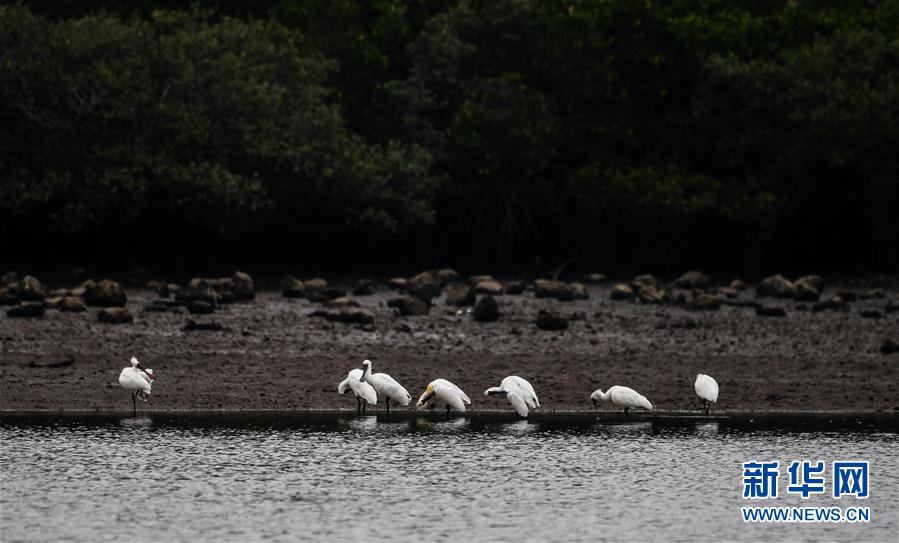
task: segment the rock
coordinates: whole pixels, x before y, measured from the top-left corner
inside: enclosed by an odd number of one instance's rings
[[[504,287],[498,282],[494,280],[479,281],[475,286],[475,292],[478,294],[484,294],[494,296],[504,294]]]
[[[410,295],[429,303],[432,299],[440,296],[442,289],[441,284],[435,280],[430,282],[426,281],[408,281],[406,289]]]
[[[736,291],[742,291],[746,290],[747,286],[745,282],[738,278],[734,278],[728,287]]]
[[[897,342],[892,339],[888,339],[881,345],[880,350],[881,354],[887,355],[899,352],[899,342]]]
[[[448,305],[461,307],[466,306],[471,306],[475,304],[476,300],[475,288],[463,283],[452,283],[447,289],[445,303]]]
[[[835,294],[845,302],[854,302],[858,300],[858,296],[856,292],[851,291],[841,290]]]
[[[320,310],[315,311],[308,316],[313,317],[322,317],[331,322],[338,322],[348,324],[360,324],[364,325],[373,324],[374,320],[374,316],[370,313],[364,310],[357,308],[346,308],[337,312]]]
[[[437,279],[440,283],[444,285],[448,283],[453,282],[458,280],[460,276],[455,270],[447,268],[437,270],[434,274]]]
[[[92,287],[88,286],[84,294],[84,301],[88,306],[97,307],[124,307],[127,301],[127,297],[124,290],[120,284],[114,281],[104,279],[99,283]]]
[[[86,305],[81,298],[70,296],[64,296],[57,305],[61,311],[68,312],[81,312],[86,310]]]
[[[645,288],[658,289],[660,284],[659,280],[651,274],[644,274],[638,276],[633,279],[630,286],[636,293]]]
[[[61,289],[56,289],[52,291],[49,293],[49,297],[55,298],[59,298],[64,297],[70,295],[70,291],[69,290],[64,288],[59,288]]]
[[[827,310],[847,310],[848,306],[842,298],[835,296],[819,301],[811,306],[811,311],[816,312]]]
[[[163,282],[158,285],[156,292],[159,298],[166,299],[170,298],[172,291],[169,284]]]
[[[387,302],[388,307],[392,307],[397,309],[402,316],[419,316],[428,315],[430,308],[430,304],[418,298],[411,296],[403,296],[405,297],[395,298]]]
[[[801,284],[810,287],[819,293],[823,292],[825,285],[824,279],[818,275],[807,275],[801,277],[797,279],[793,284],[797,286]]]
[[[739,295],[739,291],[731,287],[717,287],[714,292],[719,295],[722,295],[730,299],[736,299]]]
[[[326,289],[328,286],[328,282],[321,278],[313,278],[305,281],[304,282],[307,292],[314,291],[320,291]]]
[[[756,288],[756,296],[761,297],[792,298],[794,294],[795,290],[794,284],[778,274],[764,279]]]
[[[497,302],[493,296],[483,296],[478,302],[472,312],[473,319],[478,322],[494,322],[499,320],[501,316],[501,313]]]
[[[407,284],[424,283],[439,283],[439,281],[435,275],[429,272],[425,271],[426,272],[421,272],[412,277],[408,279]]]
[[[876,299],[880,299],[884,298],[883,292],[877,289],[870,289],[863,292],[859,297],[859,299],[863,300]]]
[[[885,313],[890,314],[899,311],[899,301],[894,300],[889,302],[888,302],[884,309]]]
[[[794,285],[794,299],[798,301],[803,301],[812,302],[817,301],[820,297],[820,292],[808,283],[804,282],[797,282]]]
[[[351,293],[355,296],[368,296],[374,294],[374,287],[372,282],[368,280],[360,280],[357,285]]]
[[[490,275],[473,275],[468,278],[469,282],[472,286],[476,286],[478,283],[490,281],[494,281],[494,278]]]
[[[16,305],[19,303],[19,299],[15,287],[0,287],[0,305]]]
[[[537,279],[534,283],[534,292],[535,298],[554,298],[559,301],[573,301],[575,297],[573,289],[566,283],[559,281],[544,279]]]
[[[97,321],[109,324],[120,324],[131,323],[133,322],[133,318],[126,308],[119,307],[108,307],[100,310],[97,315]]]
[[[509,295],[520,295],[526,290],[527,286],[526,282],[520,281],[509,283],[509,284],[505,286],[505,293]]]
[[[710,277],[699,270],[693,270],[685,273],[672,283],[671,288],[694,289],[702,289],[707,287],[710,282]]]
[[[9,271],[3,275],[0,279],[0,287],[4,286],[8,286],[17,283],[18,279],[18,274],[14,271]]]
[[[392,289],[397,290],[405,290],[407,286],[407,279],[400,277],[394,277],[389,279],[388,284]]]
[[[238,302],[238,297],[233,291],[229,290],[225,290],[218,293],[217,298],[217,303],[223,305],[232,304]]]
[[[326,306],[330,308],[360,307],[359,306],[358,302],[355,301],[346,296],[335,298],[327,302]]]
[[[180,303],[168,300],[155,300],[148,305],[144,307],[142,311],[147,312],[166,312],[179,313],[182,306]]]
[[[46,311],[45,305],[42,303],[37,302],[33,303],[25,303],[11,307],[6,312],[7,316],[11,318],[29,318],[40,317],[44,315]]]
[[[756,315],[764,317],[783,317],[787,315],[783,307],[779,307],[761,306],[756,308]]]
[[[83,298],[85,296],[87,289],[84,287],[79,286],[70,290],[70,293],[72,296],[81,297]]]
[[[536,319],[536,325],[538,329],[550,331],[559,331],[568,329],[569,325],[569,320],[565,317],[555,312],[544,310],[540,310]]]
[[[250,275],[241,271],[235,271],[234,275],[231,278],[232,290],[238,301],[245,301],[255,299],[254,282]]]
[[[226,331],[227,329],[219,323],[213,321],[209,322],[198,322],[189,319],[183,329],[185,331]]]
[[[861,317],[865,318],[878,319],[884,315],[880,311],[874,310],[860,310],[859,313]]]
[[[47,292],[41,284],[39,280],[33,276],[27,275],[18,282],[17,287],[18,298],[23,301],[43,301],[47,296]]]
[[[58,306],[62,299],[62,297],[49,297],[43,301],[46,308],[59,309]]]
[[[584,275],[583,279],[584,283],[591,284],[599,284],[604,282],[608,278],[604,274],[598,273],[591,273]]]
[[[214,306],[217,305],[219,296],[213,287],[204,279],[198,280],[191,280],[187,287],[186,287],[176,294],[175,300],[182,303],[189,304],[190,302],[199,301],[207,303]]]
[[[570,283],[569,286],[572,292],[575,299],[584,300],[589,299],[589,293],[586,287],[581,283]]]
[[[638,291],[637,296],[641,303],[652,304],[658,304],[667,300],[667,295],[666,291],[647,286],[642,288]]]
[[[718,296],[710,294],[701,294],[694,298],[690,306],[691,309],[696,310],[718,310],[721,306],[721,300]]]
[[[215,310],[215,305],[205,301],[197,300],[193,300],[188,303],[187,308],[190,314],[212,314]]]
[[[281,279],[280,285],[281,287],[282,296],[286,298],[301,298],[305,296],[306,292],[306,286],[302,281],[292,276],[288,275]]]
[[[631,287],[623,283],[619,283],[614,286],[610,294],[610,299],[615,301],[632,300],[636,297]]]

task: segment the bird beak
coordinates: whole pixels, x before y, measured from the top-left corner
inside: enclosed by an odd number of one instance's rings
[[[365,383],[365,368],[362,368],[362,376],[359,381],[362,383]]]

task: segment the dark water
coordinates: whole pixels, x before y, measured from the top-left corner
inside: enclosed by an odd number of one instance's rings
[[[2,483],[0,495],[0,537],[4,541],[135,541],[168,540],[198,541],[315,540],[372,541],[496,540],[635,541],[808,540],[897,541],[899,534],[899,418],[720,419],[716,420],[657,419],[629,422],[583,417],[542,418],[526,421],[484,416],[446,420],[404,414],[389,421],[372,416],[267,414],[263,415],[180,415],[61,417],[0,416]],[[803,460],[868,459],[871,463],[871,496],[868,500],[780,497],[767,505],[869,506],[874,517],[868,524],[808,525],[747,525],[740,519],[740,506],[759,505],[742,499],[741,462],[760,459]],[[780,483],[782,495],[787,484],[784,465]]]

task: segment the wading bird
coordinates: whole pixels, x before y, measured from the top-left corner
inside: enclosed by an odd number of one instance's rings
[[[719,392],[719,387],[716,381],[711,376],[699,373],[697,376],[694,385],[695,392],[704,402],[704,404],[707,418],[708,417],[711,403],[716,403]]]
[[[152,369],[144,369],[136,357],[130,358],[131,366],[123,369],[120,374],[119,379],[120,385],[127,390],[131,391],[132,402],[133,406],[133,415],[136,415],[136,399],[140,395],[146,402],[151,392],[152,382],[156,377]]]
[[[429,384],[417,403],[416,408],[419,409],[445,406],[447,417],[449,416],[451,408],[461,412],[465,412],[465,404],[471,405],[471,400],[459,387],[444,379],[436,379]]]
[[[373,387],[368,383],[364,382],[364,372],[360,369],[353,369],[348,374],[347,378],[340,383],[338,387],[338,393],[345,394],[349,389],[353,392],[357,401],[357,413],[365,413],[366,403],[375,405],[377,401],[377,394]]]
[[[611,401],[615,406],[623,407],[626,419],[630,408],[643,408],[648,410],[652,410],[652,406],[648,399],[631,388],[622,386],[613,386],[605,392],[599,389],[592,393],[591,399],[595,408],[600,400],[607,401]]]
[[[379,397],[383,397],[385,399],[387,414],[389,415],[391,399],[402,406],[408,406],[412,399],[408,391],[389,375],[384,373],[372,373],[371,369],[372,363],[370,360],[363,360],[363,380],[373,388]]]
[[[517,376],[508,376],[502,380],[499,387],[491,387],[485,391],[485,396],[494,396],[505,397],[521,417],[527,417],[530,409],[534,409],[539,407],[539,401],[533,387],[529,382],[522,378]]]

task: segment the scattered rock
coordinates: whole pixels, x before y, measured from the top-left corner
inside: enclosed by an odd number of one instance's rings
[[[318,303],[328,303],[333,300],[346,297],[346,290],[336,287],[327,287],[320,289],[309,290],[308,281],[306,282],[307,290],[307,296],[310,301]]]
[[[306,292],[306,286],[302,281],[290,275],[286,275],[280,282],[282,296],[286,298],[301,298],[305,296]]]
[[[865,291],[860,295],[859,294],[859,299],[863,300],[876,299],[881,299],[885,297],[882,291],[877,289],[870,289]]]
[[[422,279],[416,280],[410,280],[407,284],[406,290],[410,295],[429,303],[432,299],[440,296],[442,289],[441,284],[432,276],[426,276]]]
[[[633,279],[630,286],[636,292],[645,289],[652,289],[657,290],[660,284],[659,280],[651,274],[645,274],[637,276]]]
[[[47,292],[38,279],[29,275],[23,278],[18,282],[17,289],[18,298],[23,301],[35,301],[33,302],[43,301],[47,296]]]
[[[397,309],[402,316],[417,316],[428,315],[430,308],[430,304],[416,297],[410,296],[403,296],[405,297],[395,298],[387,302],[388,307],[392,307]]]
[[[82,299],[74,296],[63,296],[57,305],[61,311],[68,312],[81,312],[86,310],[86,305]]]
[[[569,325],[569,320],[565,317],[556,312],[544,310],[540,310],[536,319],[536,325],[538,329],[550,331],[559,331],[568,329]]]
[[[794,284],[778,274],[764,279],[756,288],[756,296],[761,297],[792,298],[794,294],[795,290]]]
[[[690,306],[694,310],[718,310],[721,306],[721,298],[715,295],[709,294],[701,294],[694,298]]]
[[[183,304],[177,302],[165,300],[156,300],[144,307],[142,311],[147,312],[169,312],[178,313]]]
[[[478,294],[483,294],[495,296],[504,294],[504,288],[498,281],[492,280],[478,282],[475,286],[475,292]]]
[[[885,307],[885,313],[890,314],[899,311],[899,301],[894,300],[889,302],[888,302],[886,306]]]
[[[526,282],[520,281],[516,281],[506,285],[505,289],[505,293],[509,295],[520,295],[526,290],[527,286]]]
[[[328,286],[328,282],[321,278],[315,278],[309,279],[304,282],[307,292],[318,291],[325,290]]]
[[[7,316],[11,318],[28,318],[41,317],[46,313],[46,309],[43,303],[36,302],[34,303],[25,303],[11,307],[6,312]]]
[[[388,283],[391,288],[395,290],[405,290],[407,286],[407,279],[400,277],[394,277],[389,279]]]
[[[604,274],[598,273],[590,273],[583,276],[583,281],[588,284],[599,284],[605,282],[607,278]]]
[[[642,288],[638,291],[637,296],[641,303],[652,304],[658,304],[667,300],[667,295],[666,291],[647,286]]]
[[[70,291],[64,288],[60,288],[54,290],[49,293],[49,297],[56,298],[61,298],[70,295]]]
[[[472,286],[476,286],[479,283],[483,282],[494,281],[494,278],[490,275],[473,275],[468,278],[469,282]]]
[[[193,320],[188,320],[186,324],[183,328],[184,331],[211,331],[215,332],[224,331],[229,330],[219,323],[213,321],[209,322],[197,322]]]
[[[844,290],[840,290],[835,294],[845,302],[854,302],[858,300],[858,296],[856,292]]]
[[[738,290],[731,287],[718,287],[713,291],[717,294],[722,295],[730,299],[734,299],[738,298],[739,294]]]
[[[535,298],[554,298],[559,301],[570,301],[574,299],[574,293],[568,284],[560,281],[545,279],[537,279],[534,283],[534,294]]]
[[[188,303],[187,308],[189,313],[194,314],[212,314],[215,310],[215,305],[205,301],[197,300],[193,300]]]
[[[231,290],[239,301],[244,301],[251,300],[255,298],[254,282],[250,275],[241,271],[235,271],[234,275],[231,278]]]
[[[821,300],[812,305],[811,310],[813,312],[818,312],[826,310],[848,310],[848,306],[845,301],[845,300],[838,296],[834,296],[823,300]]]
[[[783,317],[787,315],[783,307],[779,307],[761,306],[756,308],[756,315],[764,317]]]
[[[475,304],[476,300],[475,288],[463,283],[452,283],[447,289],[445,303],[452,306],[471,306]]]
[[[745,282],[738,278],[734,278],[728,287],[736,291],[742,291],[746,290],[747,286]]]
[[[880,350],[881,354],[886,355],[895,353],[899,351],[899,342],[897,342],[892,339],[888,339],[881,345]]]
[[[97,321],[109,324],[120,324],[131,323],[133,322],[133,318],[126,308],[119,307],[108,307],[100,310],[97,315]]]
[[[338,311],[332,311],[318,310],[311,313],[309,317],[321,317],[332,322],[338,322],[348,324],[360,324],[364,325],[373,324],[374,320],[374,316],[370,313],[362,309],[349,307]]]
[[[473,319],[478,322],[494,322],[499,320],[501,316],[501,313],[497,302],[493,296],[483,296],[478,302],[472,312]]]
[[[859,313],[861,317],[865,318],[878,319],[882,318],[883,314],[879,311],[875,310],[860,310]]]
[[[584,284],[580,283],[570,283],[569,286],[572,292],[575,299],[584,300],[589,299],[589,293],[586,288]]]
[[[439,282],[444,285],[451,282],[457,281],[459,278],[459,274],[455,270],[447,268],[437,270],[434,274]]]
[[[331,300],[326,303],[326,307],[333,308],[355,307],[359,307],[359,303],[351,299],[347,296],[342,296]]]
[[[0,279],[0,286],[7,286],[15,284],[18,280],[18,276],[17,272],[13,271],[9,271],[3,275]]]
[[[803,301],[812,302],[817,301],[820,297],[820,292],[809,283],[797,281],[794,285],[794,299],[798,301]]]
[[[707,287],[710,282],[710,277],[699,270],[693,270],[685,273],[671,284],[671,288],[694,289],[702,289]]]
[[[611,292],[610,297],[611,300],[619,301],[626,300],[633,300],[635,297],[634,291],[627,284],[619,283],[614,286]]]
[[[368,280],[360,280],[357,285],[351,293],[355,296],[368,296],[374,294],[374,287],[372,282]]]
[[[68,356],[65,358],[60,360],[40,361],[30,361],[27,365],[27,367],[34,368],[57,368],[66,367],[72,365],[75,361],[74,357]]]
[[[15,287],[2,287],[0,290],[0,305],[15,305],[19,303],[19,299]]]
[[[817,275],[807,275],[799,278],[794,282],[794,285],[805,285],[812,288],[819,293],[823,292],[825,285],[825,281],[821,276]]]
[[[92,286],[88,285],[83,285],[85,289],[84,298],[85,303],[89,306],[96,307],[124,307],[127,301],[127,297],[124,290],[120,284],[114,281],[104,279],[99,283]]]

